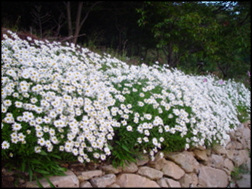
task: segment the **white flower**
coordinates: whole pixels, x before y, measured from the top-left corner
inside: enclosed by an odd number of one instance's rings
[[[64,151],[64,146],[59,146],[59,151]]]
[[[21,129],[21,127],[22,129],[21,124],[14,122],[16,123],[12,124],[12,129],[15,131],[17,131]]]
[[[127,131],[132,131],[133,130],[132,125],[131,127],[130,125],[126,127]]]
[[[19,101],[15,101],[15,105],[17,108],[21,108],[23,104],[23,103]]]
[[[7,108],[6,107],[2,105],[1,110],[2,113],[6,113],[7,112]]]
[[[3,103],[6,107],[8,107],[12,105],[12,102],[8,99],[6,100],[4,100]]]
[[[143,138],[144,142],[149,142],[149,141],[148,137],[145,137]]]
[[[152,115],[150,114],[144,114],[144,116],[147,120],[151,120],[152,119]]]
[[[40,153],[41,151],[41,146],[36,146],[35,145],[34,150],[36,153]]]
[[[138,101],[138,106],[143,107],[144,105],[145,104],[141,101]]]
[[[75,148],[74,149],[73,147],[72,152],[76,157],[79,153],[78,150]]]
[[[144,132],[145,135],[147,136],[151,135],[150,134],[149,130],[145,129]]]
[[[156,147],[158,143],[158,142],[157,138],[153,138],[152,141],[152,142]]]
[[[84,161],[84,159],[80,156],[78,156],[78,161],[81,163],[85,162]]]
[[[164,157],[164,153],[162,152],[160,152],[160,158],[163,158]]]
[[[19,133],[18,136],[18,140],[22,142],[26,141],[25,140],[25,136],[26,137],[23,133]]]
[[[40,146],[44,146],[45,145],[45,141],[44,138],[40,138],[38,139],[38,143]]]
[[[141,144],[142,142],[142,138],[138,137],[137,140],[137,142]]]
[[[5,141],[3,141],[2,144],[2,149],[8,149],[10,146],[9,142]]]
[[[141,92],[139,95],[140,97],[144,97],[145,96],[144,93]]]

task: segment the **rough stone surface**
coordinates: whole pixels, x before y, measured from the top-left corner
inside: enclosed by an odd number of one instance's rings
[[[138,165],[136,166],[141,166],[147,164],[149,161],[150,160],[148,156],[146,155],[142,156],[139,160],[138,158],[136,163]]]
[[[162,158],[158,159],[153,160],[155,161],[150,161],[148,164],[149,166],[154,168],[158,170],[160,170],[165,166],[163,165],[167,164],[167,160],[165,158]]]
[[[222,169],[223,167],[224,162],[224,158],[220,155],[212,154],[210,158],[210,166],[216,168]]]
[[[227,150],[227,156],[231,161],[233,159],[235,152],[235,150]]]
[[[251,188],[251,175],[249,174],[246,174],[242,175],[242,178],[236,182],[239,188]]]
[[[223,168],[227,168],[230,172],[234,169],[234,165],[232,161],[229,159],[225,159],[224,162],[223,166],[225,167]]]
[[[163,172],[160,171],[146,166],[142,167],[140,167],[137,173],[141,175],[145,176],[153,180],[155,180],[159,179],[163,177]]]
[[[166,161],[166,163],[161,170],[162,171],[164,175],[171,177],[177,180],[181,178],[185,173],[185,171],[178,166],[178,165],[171,161]]]
[[[117,184],[121,187],[153,187],[160,187],[156,182],[149,179],[145,177],[137,175],[138,174],[124,173],[126,174],[122,174],[117,177],[116,184]]]
[[[65,187],[69,188],[76,187],[84,188],[91,187],[107,187],[111,188],[120,187],[178,187],[236,187],[250,187],[251,183],[250,175],[251,167],[251,160],[249,156],[250,138],[250,127],[241,127],[230,136],[231,140],[228,145],[224,147],[216,145],[211,149],[204,149],[204,147],[199,147],[191,149],[187,151],[165,154],[163,159],[159,151],[155,156],[154,161],[150,161],[148,156],[144,156],[144,159],[139,160],[135,163],[131,163],[122,168],[115,168],[111,165],[100,165],[96,163],[84,164],[74,162],[65,164],[63,165],[70,170],[66,172],[66,176],[53,176],[49,178],[55,187]],[[16,180],[17,171],[8,172],[3,166],[2,171],[2,183],[6,186],[13,187],[15,182],[19,188],[26,187],[39,187],[35,181],[29,183],[25,178],[22,180]],[[248,165],[249,173],[241,173],[241,180],[232,180],[231,174],[235,167],[238,167],[244,164]],[[46,179],[39,179],[43,187],[50,187],[50,186]],[[28,177],[28,173],[24,173],[24,177]]]
[[[111,185],[107,187],[110,188],[120,188],[120,186],[118,184],[114,183]]]
[[[222,146],[218,144],[216,145],[214,145],[213,148],[213,152],[219,155],[223,155],[227,154],[227,152],[225,148],[225,147]]]
[[[65,187],[74,188],[79,187],[79,181],[75,174],[71,171],[69,169],[65,174],[67,175],[65,176],[53,176],[49,178],[49,179],[55,187]],[[44,188],[49,188],[50,186],[50,185],[46,179],[43,179],[39,180],[41,184]],[[26,186],[28,188],[38,187],[37,182],[35,181],[31,181],[33,182],[28,182]]]
[[[157,183],[158,183],[160,187],[167,188],[168,188],[168,185],[166,181],[166,178],[162,178],[158,180]]]
[[[171,159],[171,160],[180,165],[182,169],[183,169],[188,173],[193,172],[197,173],[199,164],[195,158],[194,159],[193,152],[184,151],[182,152],[176,153],[171,153],[167,155],[167,158]]]
[[[204,162],[208,161],[207,153],[206,150],[199,150],[197,149],[193,151],[195,155],[195,157],[197,160],[204,161]]]
[[[246,150],[239,150],[236,156],[233,157],[233,159],[235,166],[239,166],[243,164],[244,163],[246,163],[249,157],[248,155],[248,151]]]
[[[116,181],[116,177],[115,174],[106,174],[106,175],[99,177],[92,178],[90,181],[93,187],[106,187],[112,184]]]
[[[180,189],[181,186],[179,182],[172,179],[166,178],[166,180],[168,187],[174,188],[178,188],[179,187]]]
[[[120,167],[116,168],[111,165],[104,165],[106,166],[102,166],[101,169],[106,173],[112,173],[116,174],[122,171],[122,168]]]
[[[80,176],[78,176],[78,178],[81,182],[82,181],[88,180],[94,177],[101,176],[102,175],[102,171],[100,170],[95,170],[91,171],[88,171],[82,172]]]
[[[241,143],[237,141],[232,141],[228,143],[226,147],[227,150],[239,150],[243,149],[242,143]]]
[[[180,180],[181,187],[189,188],[190,187],[196,187],[198,183],[198,178],[196,174],[194,173],[187,173],[189,174],[185,174]]]
[[[202,187],[227,187],[228,185],[228,177],[226,173],[223,170],[217,169],[210,167],[205,166],[201,166],[199,170],[199,186]]]
[[[137,172],[138,168],[138,166],[134,163],[133,162],[131,163],[126,166],[122,168],[122,171],[126,173],[132,173]]]
[[[80,188],[92,188],[92,184],[91,186],[90,182],[86,181],[80,183]]]

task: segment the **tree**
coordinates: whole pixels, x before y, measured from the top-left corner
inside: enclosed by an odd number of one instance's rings
[[[84,2],[82,1],[77,3],[78,8],[75,21],[75,27],[73,30],[72,23],[71,6],[71,5],[69,1],[65,3],[67,14],[68,29],[68,33],[69,37],[72,37],[73,41],[73,42],[76,46],[78,38],[79,37],[85,34],[79,34],[81,29],[82,29],[83,25],[87,19],[90,13],[94,8],[96,6],[100,3],[102,2],[100,1],[98,1],[93,3],[88,1],[89,2],[85,2],[85,8],[86,8],[84,17],[82,19],[83,13],[82,11]],[[89,4],[92,3],[91,5]]]
[[[51,18],[51,16],[48,12],[44,13],[42,11],[42,6],[40,5],[35,5],[34,8],[31,13],[33,17],[33,22],[37,25],[39,29],[39,33],[41,38],[43,37],[43,30],[44,26],[43,25],[48,22]]]
[[[208,4],[197,2],[145,2],[143,8],[139,9],[140,17],[138,21],[139,25],[152,32],[153,36],[157,41],[156,46],[162,49],[167,58],[167,63],[172,67],[176,67],[194,58],[195,62],[204,61],[208,68],[215,69],[217,68],[221,72],[224,77],[228,77],[228,72],[233,66],[231,62],[238,58],[239,60],[243,56],[241,52],[247,52],[247,49],[250,49],[250,28],[250,13],[247,3],[239,4],[224,2]]]

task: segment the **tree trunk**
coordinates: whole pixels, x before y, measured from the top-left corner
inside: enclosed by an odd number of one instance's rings
[[[165,54],[167,58],[167,63],[170,67],[175,68],[179,63],[180,58],[179,54],[174,52],[173,49],[172,43],[170,43],[167,48],[163,47],[163,51]]]
[[[67,16],[68,30],[68,35],[71,36],[73,35],[72,25],[71,12],[71,8],[69,0],[66,4]]]
[[[73,42],[76,46],[77,42],[77,41],[81,26],[80,23],[81,16],[83,4],[83,2],[79,2],[78,4],[78,8],[76,20],[75,32]]]
[[[84,23],[88,17],[88,16],[91,11],[97,4],[101,3],[101,1],[98,1],[96,2],[90,6],[84,17],[80,23],[81,18],[83,3],[84,2],[79,2],[78,5],[78,10],[76,20],[76,25],[74,37],[73,42],[76,46],[78,38],[79,37],[79,33]]]

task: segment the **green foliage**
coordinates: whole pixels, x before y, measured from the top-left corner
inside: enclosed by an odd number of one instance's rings
[[[238,118],[241,123],[247,122],[246,121],[250,120],[250,114],[249,116],[248,111],[246,107],[242,105],[239,105],[237,106]]]
[[[202,72],[203,70],[197,70],[199,60],[204,62],[204,69],[210,72],[221,71],[222,77],[227,78],[235,77],[245,75],[250,66],[250,61],[246,58],[250,57],[250,21],[249,16],[250,12],[246,3],[236,3],[236,5],[216,3],[209,4],[196,2],[146,2],[142,8],[137,10],[140,17],[138,21],[139,26],[143,27],[147,30],[152,31],[153,37],[157,39],[156,47],[163,49],[163,50],[167,57],[166,61],[170,66],[175,67],[179,66],[184,70],[198,71]]]
[[[15,156],[11,158],[5,159],[1,159],[5,162],[5,166],[8,167],[13,170],[18,170],[22,172],[25,172],[29,174],[29,180],[31,181],[37,178],[38,177],[44,177],[58,175],[65,175],[65,173],[66,169],[59,166],[58,161],[60,158],[59,156],[47,153],[43,151],[42,150],[40,154],[25,156]]]
[[[234,167],[234,169],[231,173],[231,178],[235,181],[240,180],[242,178],[242,174],[246,174],[249,173],[249,170],[246,164],[243,164],[238,167]]]

